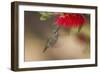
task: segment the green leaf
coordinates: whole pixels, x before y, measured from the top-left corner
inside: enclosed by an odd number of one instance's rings
[[[40,19],[41,21],[45,21],[45,20],[49,19],[52,14],[53,13],[47,12],[40,12],[40,16],[41,14]]]
[[[46,18],[42,16],[41,15],[40,20],[43,21],[47,20],[47,18]]]

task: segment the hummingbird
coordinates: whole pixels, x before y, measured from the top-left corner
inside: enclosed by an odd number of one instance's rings
[[[60,26],[54,25],[53,26],[52,30],[53,28],[52,33],[52,34],[48,39],[43,51],[44,52],[49,48],[53,47],[56,43],[58,39],[59,33],[58,35],[59,27]]]

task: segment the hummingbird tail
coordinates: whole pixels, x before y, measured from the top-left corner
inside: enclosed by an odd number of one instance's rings
[[[47,49],[47,47],[45,47],[43,51],[43,54]]]

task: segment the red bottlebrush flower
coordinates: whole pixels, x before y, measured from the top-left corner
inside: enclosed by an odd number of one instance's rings
[[[64,13],[64,14],[57,17],[56,20],[56,25],[65,27],[66,28],[78,27],[85,24],[86,20],[85,16],[81,14],[71,13]]]

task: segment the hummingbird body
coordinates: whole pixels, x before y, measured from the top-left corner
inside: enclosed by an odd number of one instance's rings
[[[53,47],[57,41],[58,39],[58,33],[59,27],[55,25],[53,27],[52,35],[48,38],[47,42],[43,51],[44,52],[49,48]]]

